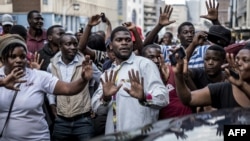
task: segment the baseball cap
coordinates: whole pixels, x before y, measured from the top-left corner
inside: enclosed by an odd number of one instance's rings
[[[13,25],[14,23],[13,17],[9,14],[5,14],[3,15],[2,16],[2,25]]]

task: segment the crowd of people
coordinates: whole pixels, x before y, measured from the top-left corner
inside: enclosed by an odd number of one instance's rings
[[[47,29],[43,28],[43,17],[39,11],[35,10],[29,11],[27,15],[28,29],[21,25],[15,25],[11,15],[7,14],[2,16],[3,33],[0,37],[0,133],[0,141],[18,141],[22,140],[31,141],[86,141],[96,136],[138,128],[153,122],[173,117],[182,116],[204,111],[217,110],[223,108],[241,107],[245,108],[250,107],[250,43],[246,42],[239,44],[232,42],[231,31],[219,23],[218,16],[219,3],[211,0],[206,1],[207,14],[200,17],[211,21],[212,25],[208,31],[196,31],[194,25],[187,21],[179,25],[177,32],[179,44],[172,43],[174,33],[167,31],[161,39],[157,33],[164,27],[173,23],[178,19],[170,20],[173,8],[170,4],[161,9],[157,25],[143,37],[140,28],[131,22],[126,22],[113,29],[107,14],[104,21],[107,27],[105,31],[92,32],[92,28],[101,22],[102,15],[97,14],[90,17],[85,29],[73,34],[67,33],[62,25],[52,25]],[[184,54],[180,54],[179,50],[184,50]]]

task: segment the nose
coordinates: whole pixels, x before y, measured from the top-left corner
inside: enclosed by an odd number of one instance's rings
[[[211,59],[209,59],[208,62],[208,64],[212,65],[213,64],[213,60]]]

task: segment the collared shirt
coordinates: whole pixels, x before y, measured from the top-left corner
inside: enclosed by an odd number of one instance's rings
[[[27,33],[27,42],[26,40],[28,51],[29,51],[34,54],[36,53],[34,52],[37,52],[42,49],[44,45],[47,41],[47,37],[46,32],[44,29],[43,32],[41,36],[40,37],[36,37],[36,38],[30,35],[29,30]]]
[[[168,49],[170,49],[174,48],[170,45],[160,45],[161,49],[161,53],[163,54],[164,60],[166,63],[170,63],[169,56],[170,55],[173,53]]]
[[[136,98],[130,96],[123,88],[125,87],[130,88],[131,84],[129,79],[128,72],[132,69],[139,72],[139,76],[144,78],[144,93],[145,95],[149,93],[152,95],[152,103],[161,107],[166,106],[169,102],[169,97],[168,92],[165,87],[161,79],[159,71],[156,65],[150,60],[140,56],[136,56],[133,52],[128,60],[124,61],[121,65],[116,65],[113,63],[111,68],[107,70],[108,74],[113,70],[119,70],[117,76],[116,81],[116,85],[123,84],[122,86],[116,94],[116,103],[117,131],[126,131],[131,129],[138,128],[147,124],[157,121],[159,112],[159,110],[151,107],[142,106]],[[99,106],[101,106],[102,101],[101,99],[103,92],[102,84],[100,83],[99,87],[95,92],[92,98],[92,109],[96,112]],[[113,99],[108,106],[108,115],[106,123],[106,131],[105,129],[106,134],[114,132],[113,114],[112,103]],[[101,76],[104,81],[104,74]]]
[[[65,64],[62,60],[62,58],[60,57],[58,62],[57,63],[57,64],[60,69],[58,70],[62,73],[60,74],[64,74],[62,76],[62,81],[67,82],[71,82],[72,77],[74,73],[75,65],[76,64],[80,61],[79,60],[77,57],[73,57],[75,58],[68,64]]]

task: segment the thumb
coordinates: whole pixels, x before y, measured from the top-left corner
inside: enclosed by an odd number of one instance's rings
[[[207,16],[208,15],[201,15],[200,18],[203,18],[208,19]]]

